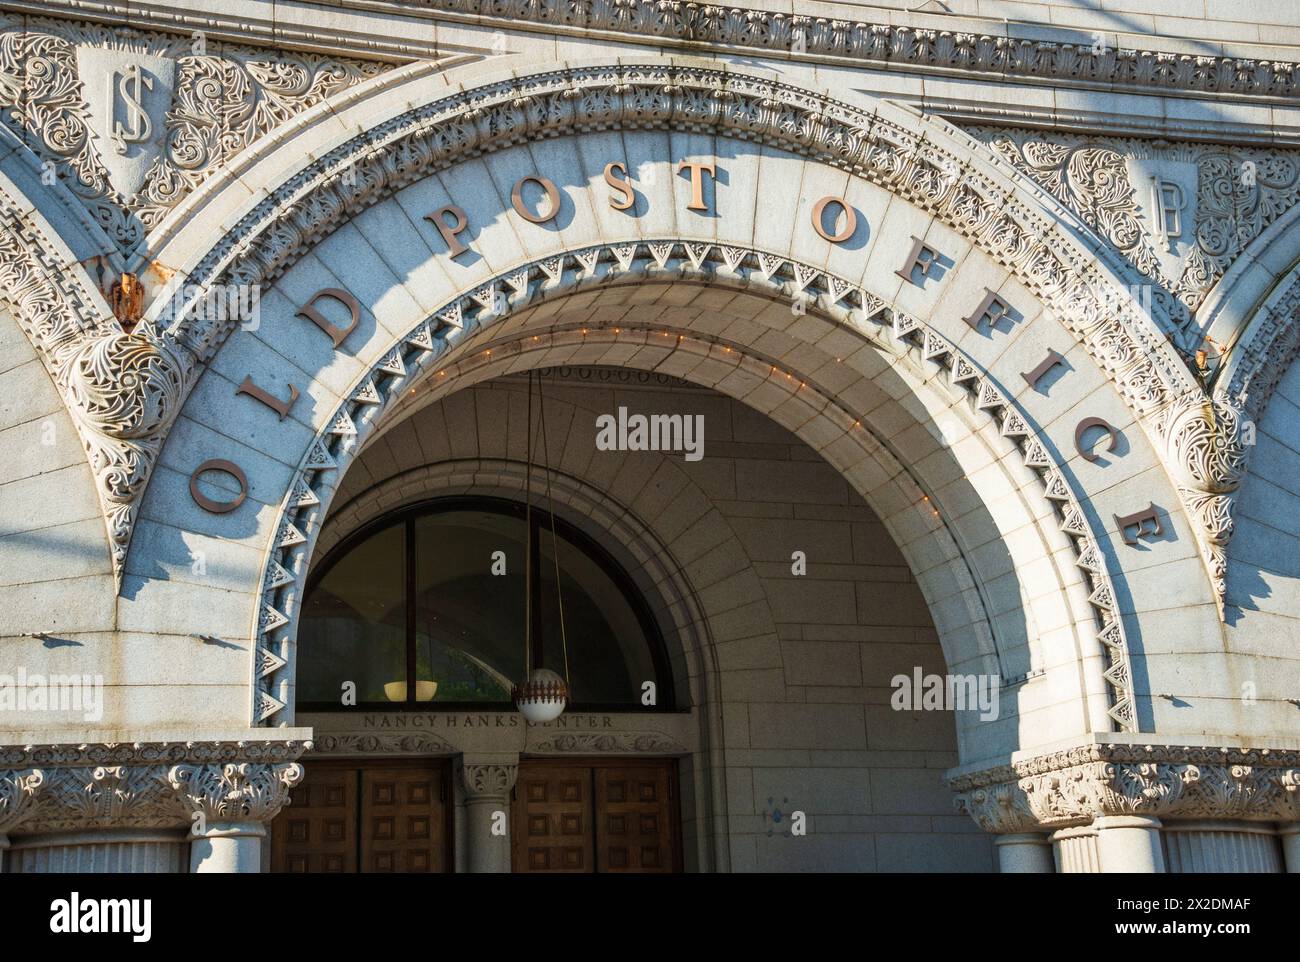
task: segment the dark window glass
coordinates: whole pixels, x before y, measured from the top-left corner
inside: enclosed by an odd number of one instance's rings
[[[436,701],[508,703],[512,684],[523,676],[524,587],[526,532],[524,519],[483,511],[450,511],[416,518],[415,638],[418,680],[437,682]],[[492,574],[493,553],[504,552],[505,575]]]
[[[299,704],[317,710],[341,707],[342,683],[354,680],[359,704],[417,707],[427,703],[509,706],[511,685],[524,675],[525,582],[529,522],[523,506],[507,502],[459,499],[413,509],[344,543],[322,564],[320,577],[309,584],[301,620],[298,647]],[[561,522],[554,542],[548,515],[534,507],[533,662],[564,674],[565,663],[555,582],[557,545],[573,706],[640,708],[644,682],[655,682],[658,708],[671,708],[671,690],[661,644],[647,610],[625,574],[599,547]]]
[[[645,681],[655,682],[657,677],[651,651],[637,616],[622,589],[600,564],[560,532],[557,541],[563,595],[558,597],[555,587],[555,553],[552,549],[552,533],[548,525],[540,531],[540,600],[547,653],[547,666],[564,673],[558,600],[562,600],[571,682],[576,700],[596,704],[613,704],[639,700]]]
[[[404,699],[406,677],[405,526],[398,524],[375,533],[338,559],[308,594],[304,604],[299,635],[301,646],[297,673],[299,701],[341,704],[344,682],[355,682],[357,702],[381,702]]]

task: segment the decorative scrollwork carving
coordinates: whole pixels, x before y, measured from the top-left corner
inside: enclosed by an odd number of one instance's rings
[[[1232,506],[1236,491],[1245,475],[1248,450],[1247,417],[1222,395],[1209,398],[1197,393],[1185,397],[1167,413],[1164,432],[1167,448],[1167,462],[1177,481],[1181,497],[1196,525],[1196,532],[1221,611],[1225,600],[1227,573],[1227,547],[1233,532]]]
[[[552,734],[535,745],[528,746],[530,751],[574,754],[593,753],[685,753],[685,749],[675,739],[656,732],[566,733]]]
[[[139,827],[183,824],[184,818],[158,767],[134,767],[111,765],[91,767],[47,769],[48,785],[38,797],[34,810],[23,826],[23,831],[46,832],[98,827]]]
[[[948,779],[957,796],[958,809],[969,813],[985,830],[1000,833],[1050,829],[1088,822],[1099,816],[1143,814],[1166,819],[1233,819],[1266,822],[1295,819],[1300,782],[1295,765],[1297,753],[1184,747],[1095,744],[1029,759],[1011,765]]]
[[[518,765],[497,763],[483,764],[471,764],[460,765],[462,779],[467,793],[473,797],[505,797],[514,786],[518,773]]]
[[[31,809],[31,801],[45,783],[45,776],[42,771],[33,769],[19,770],[0,771],[0,835],[7,833],[20,823]]]
[[[65,21],[0,15],[0,103],[4,119],[45,159],[55,163],[65,182],[124,255],[140,249],[148,232],[220,163],[242,150],[276,126],[333,94],[389,70],[393,64],[300,52],[276,52],[229,44],[212,44],[212,53],[194,55],[191,38]],[[122,195],[111,183],[88,123],[86,86],[78,73],[77,46],[123,49],[176,60],[178,67],[172,106],[165,119],[166,142],[138,194]]]
[[[253,821],[264,822],[271,820],[288,800],[290,790],[303,779],[303,767],[296,763],[265,764],[243,762],[220,765],[180,765],[172,767],[167,773],[167,782],[182,798],[191,811],[201,812],[209,822]]]

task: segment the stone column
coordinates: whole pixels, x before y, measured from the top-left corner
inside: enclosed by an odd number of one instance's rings
[[[1046,836],[1036,833],[1020,833],[995,836],[994,843],[997,849],[999,870],[1003,874],[1022,873],[1055,873],[1055,867],[1050,839]]]
[[[44,772],[34,769],[12,770],[0,771],[0,874],[6,870],[6,851],[10,845],[8,832],[22,821],[31,808],[30,802],[46,782]]]
[[[469,871],[473,873],[507,873],[511,872],[510,821],[510,792],[514,786],[518,771],[517,756],[512,762],[490,761],[466,757],[460,767],[465,792],[466,828],[466,843]]]
[[[1300,822],[1292,822],[1278,824],[1278,832],[1281,842],[1285,873],[1300,873]]]
[[[256,873],[261,872],[261,842],[265,835],[265,826],[287,801],[290,789],[301,781],[304,769],[298,763],[238,763],[234,764],[178,765],[169,770],[167,779],[173,789],[178,792],[191,813],[192,835],[190,870],[195,873],[223,872]]]
[[[1160,834],[1161,822],[1157,817],[1145,815],[1110,815],[1096,817],[1092,823],[1097,832],[1097,846],[1101,871],[1107,873],[1162,873],[1166,870]]]

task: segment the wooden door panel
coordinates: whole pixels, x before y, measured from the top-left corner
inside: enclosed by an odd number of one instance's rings
[[[308,765],[305,770],[303,781],[292,790],[289,803],[277,816],[272,825],[272,871],[295,873],[348,873],[357,871],[355,814],[357,798],[357,779],[355,769],[319,768]]]
[[[368,768],[362,771],[362,826],[361,847],[362,871],[419,873],[444,871],[446,854],[444,823],[445,815],[443,775],[438,769],[400,768]]]
[[[271,824],[272,872],[326,873],[387,872],[441,872],[449,870],[450,860],[446,765],[438,762],[394,763],[365,766],[325,762],[307,763],[303,782],[292,791],[289,803]]]
[[[639,765],[603,766],[595,769],[595,786],[597,821],[597,871],[658,873],[675,871],[675,801],[670,768],[664,765]]]
[[[674,872],[679,868],[675,763],[672,759],[640,760],[609,764],[564,763],[526,759],[521,762],[512,803],[512,861],[516,872]]]
[[[527,765],[523,764],[517,777],[512,808],[512,843],[514,870],[520,872],[553,872],[582,873],[591,871],[592,853],[590,770],[584,766]]]

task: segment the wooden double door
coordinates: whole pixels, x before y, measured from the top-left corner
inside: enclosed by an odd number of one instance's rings
[[[515,872],[606,873],[664,873],[681,871],[680,824],[676,763],[674,759],[597,760],[525,760],[521,762],[512,798],[512,863]]]
[[[418,873],[451,871],[450,766],[445,761],[423,760],[361,765],[354,763],[316,762],[307,763],[303,781],[291,792],[291,804],[282,809],[271,826],[272,871],[298,873]]]

